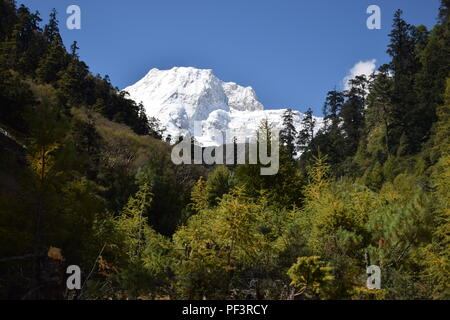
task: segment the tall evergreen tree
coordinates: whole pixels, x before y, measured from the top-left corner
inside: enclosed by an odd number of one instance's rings
[[[331,130],[336,130],[338,127],[340,122],[339,115],[343,104],[345,100],[344,93],[334,90],[328,92],[325,103],[323,109],[324,118],[326,130],[330,129]]]
[[[2,63],[9,68],[14,69],[26,75],[33,75],[39,63],[40,58],[45,50],[45,44],[41,35],[41,31],[39,24],[42,20],[40,17],[38,12],[34,13],[31,13],[28,8],[22,5],[17,10],[17,19],[11,34],[6,36],[6,40],[2,44]]]
[[[77,59],[78,61],[79,57],[78,55],[78,51],[80,48],[78,46],[78,42],[76,41],[74,41],[71,46],[70,48],[70,50],[71,48],[70,53],[73,59]]]
[[[350,80],[350,89],[345,92],[346,102],[342,105],[342,109],[340,115],[342,119],[342,127],[345,137],[345,147],[347,156],[352,155],[356,152],[357,147],[364,128],[364,120],[365,98],[367,90],[368,81],[364,75],[362,76],[358,76],[354,79]]]
[[[421,69],[416,76],[416,84],[415,91],[417,92],[418,106],[416,121],[417,130],[421,132],[425,140],[429,137],[432,124],[437,120],[436,109],[444,103],[443,94],[445,87],[446,78],[450,73],[450,19],[444,18],[441,24],[437,24],[431,32],[425,45],[419,55],[421,65]]]
[[[297,131],[294,125],[294,115],[292,109],[287,109],[283,114],[283,128],[280,133],[280,139],[283,144],[286,148],[289,155],[293,158],[296,153],[296,144],[295,146],[296,141]]]
[[[390,34],[390,42],[387,52],[392,58],[390,68],[393,74],[393,88],[392,93],[393,113],[395,121],[394,126],[396,141],[392,141],[408,153],[416,153],[420,145],[424,140],[423,132],[417,128],[415,122],[419,117],[417,105],[417,97],[415,91],[413,90],[415,77],[420,67],[416,50],[417,44],[417,40],[415,37],[415,27],[407,23],[402,17],[402,10],[397,10],[394,16],[393,28]],[[401,139],[405,145],[399,146]]]
[[[308,108],[308,109],[305,113],[301,123],[301,130],[300,130],[297,138],[297,142],[298,150],[303,153],[307,150],[310,144],[314,138],[315,127],[316,125],[316,121],[313,116],[313,112],[311,108]]]
[[[383,130],[383,142],[385,155],[389,156],[391,153],[391,135],[393,119],[391,95],[392,89],[393,81],[389,74],[388,66],[386,65],[380,67],[378,73],[375,74],[369,86],[369,94],[367,98],[367,102],[368,106],[365,118],[368,131],[376,131],[380,124],[382,124]]]
[[[15,0],[3,0],[5,1],[0,1],[0,17],[2,17],[0,20],[0,41],[4,41],[7,35],[8,35],[12,32],[13,28],[17,21],[16,12],[16,5]]]
[[[316,138],[317,142],[315,146],[316,149],[328,155],[330,163],[336,164],[343,160],[343,142],[344,144],[341,128],[341,124],[342,120],[340,115],[345,99],[344,93],[334,90],[329,92],[328,92],[323,109],[324,119],[324,128]]]
[[[63,46],[63,42],[61,37],[59,28],[58,24],[57,15],[56,9],[52,9],[51,13],[50,14],[49,22],[45,25],[43,33],[45,37],[49,43],[56,42],[59,46]]]
[[[67,55],[65,49],[59,45],[57,41],[52,41],[49,45],[46,53],[39,63],[39,66],[36,71],[36,74],[39,80],[45,83],[53,83],[59,80],[60,72],[67,67]]]
[[[439,18],[441,23],[444,23],[448,18],[450,14],[450,0],[441,0],[441,4],[439,10]]]
[[[86,80],[89,75],[89,69],[85,63],[76,59],[72,59],[65,70],[62,70],[59,74],[59,79],[57,83],[58,87],[62,90],[64,96],[67,102],[78,105],[79,104],[85,102],[86,98],[83,93],[88,89],[87,87],[88,85]]]

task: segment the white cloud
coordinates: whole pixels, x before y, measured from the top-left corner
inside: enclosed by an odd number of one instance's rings
[[[349,71],[348,75],[343,79],[343,85],[345,90],[346,90],[350,89],[349,82],[350,80],[355,78],[356,76],[363,75],[370,76],[376,69],[376,59],[371,59],[373,60],[364,61],[360,61],[353,66]]]

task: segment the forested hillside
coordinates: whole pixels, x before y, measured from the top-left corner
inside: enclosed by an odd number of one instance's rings
[[[325,126],[315,136],[313,112],[308,110],[301,129],[294,127],[291,110],[285,113],[281,139],[280,170],[276,176],[261,176],[259,165],[212,166],[172,164],[170,155],[172,147],[163,137],[163,129],[157,120],[146,116],[143,108],[113,86],[107,76],[93,75],[79,56],[76,41],[66,50],[61,37],[55,10],[44,23],[39,14],[10,0],[0,0],[0,299],[449,299],[450,153],[450,0],[443,0],[435,27],[413,26],[403,19],[401,10],[395,13],[387,48],[392,62],[381,67],[371,77],[360,76],[351,81],[350,90],[329,92],[324,103]],[[66,266],[79,265],[82,271],[82,291],[66,290]],[[366,267],[377,264],[382,269],[382,290],[366,289]],[[261,123],[260,138],[271,135],[271,123]]]

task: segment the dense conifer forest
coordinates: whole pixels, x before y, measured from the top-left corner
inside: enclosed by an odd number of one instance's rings
[[[281,133],[280,170],[276,176],[260,176],[260,165],[214,166],[172,164],[171,144],[163,138],[164,129],[157,120],[146,116],[143,108],[114,87],[107,76],[93,75],[79,56],[77,42],[66,48],[60,35],[56,10],[46,19],[11,0],[0,0],[0,299],[449,299],[450,207],[450,0],[442,0],[437,22],[432,30],[405,22],[400,10],[395,13],[389,38],[385,40],[391,61],[369,77],[360,76],[352,80],[347,91],[330,91],[324,99],[324,127],[315,135],[313,112],[308,110],[301,129],[295,127],[289,109],[284,116],[284,128]],[[77,264],[82,270],[82,290],[66,290],[66,267]],[[371,290],[366,287],[368,265],[379,265],[382,271],[381,290]],[[270,135],[271,123],[261,123],[260,136]]]

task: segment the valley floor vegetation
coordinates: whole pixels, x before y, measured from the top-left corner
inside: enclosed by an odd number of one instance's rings
[[[292,111],[285,112],[279,174],[261,177],[259,165],[217,166],[186,165],[176,166],[170,160],[171,146],[157,120],[146,116],[143,107],[112,86],[107,76],[93,75],[79,56],[76,41],[66,50],[59,32],[56,11],[44,25],[40,15],[10,0],[0,0],[0,299],[449,299],[450,164],[450,0],[442,0],[438,22],[432,30],[406,23],[399,9],[395,14],[387,49],[392,61],[370,77],[360,76],[351,81],[350,90],[328,92],[324,106],[325,125],[316,135],[311,109],[306,112],[301,129],[293,126]],[[83,272],[81,291],[67,291],[65,284],[65,267],[78,264]],[[366,288],[366,268],[377,264],[382,270],[382,289],[373,291]],[[261,123],[261,137],[270,136],[270,123]]]

